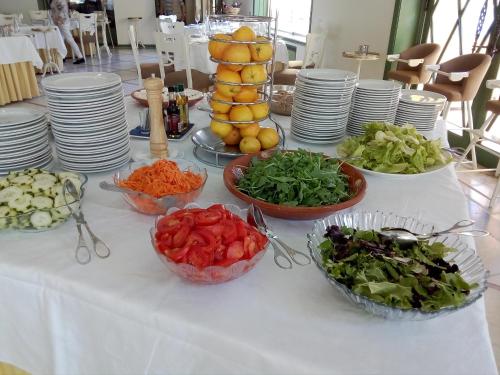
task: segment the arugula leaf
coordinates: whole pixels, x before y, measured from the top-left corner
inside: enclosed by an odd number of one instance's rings
[[[247,172],[237,183],[238,189],[254,198],[263,200],[272,203],[290,206],[301,206],[314,207],[339,203],[350,199],[353,195],[350,190],[347,176],[340,171],[340,166],[337,160],[328,159],[322,154],[309,152],[305,150],[299,150],[292,152],[276,152],[268,159],[263,160],[253,157]]]

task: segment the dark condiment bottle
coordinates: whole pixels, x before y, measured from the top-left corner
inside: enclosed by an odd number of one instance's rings
[[[179,109],[176,102],[176,94],[173,86],[168,88],[169,104],[167,108],[168,124],[168,134],[174,135],[179,133],[178,125],[180,120],[180,116]]]
[[[185,131],[189,126],[189,114],[188,99],[184,91],[184,85],[182,84],[178,84],[177,87],[177,98],[176,96],[177,103],[180,113],[180,122],[182,129],[182,131]]]

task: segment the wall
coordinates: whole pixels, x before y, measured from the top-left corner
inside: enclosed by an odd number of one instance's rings
[[[23,13],[24,18],[22,23],[31,23],[31,20],[29,16],[29,11],[34,10],[38,10],[38,5],[37,0],[0,0],[0,14]]]
[[[114,0],[115,20],[116,18],[118,45],[130,45],[128,34],[128,24],[127,17],[133,17],[140,16],[143,18],[138,27],[139,32],[137,37],[145,44],[154,44],[153,33],[156,27],[155,0]]]
[[[356,50],[360,44],[368,44],[372,52],[378,52],[383,56],[379,61],[364,61],[361,70],[361,78],[371,78],[382,79],[384,70],[385,56],[387,51],[394,9],[395,0],[313,0],[311,27],[311,32],[327,32],[327,37],[323,62],[323,66],[356,71],[356,61],[342,57],[342,52]]]

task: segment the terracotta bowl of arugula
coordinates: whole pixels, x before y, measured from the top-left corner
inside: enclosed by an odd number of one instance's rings
[[[320,153],[314,153],[304,150],[281,150],[271,154],[267,151],[255,154],[245,155],[234,160],[227,164],[224,170],[224,183],[228,190],[234,195],[245,202],[255,204],[266,214],[273,217],[298,220],[311,220],[325,217],[333,213],[353,206],[361,201],[365,195],[367,184],[365,179],[359,171],[350,165]]]

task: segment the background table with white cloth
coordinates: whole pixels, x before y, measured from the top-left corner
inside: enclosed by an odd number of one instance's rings
[[[4,105],[8,103],[25,99],[30,99],[40,95],[35,73],[34,67],[41,68],[44,64],[29,38],[25,36],[12,36],[10,37],[0,37],[0,105]]]
[[[296,374],[497,374],[488,331],[483,299],[454,314],[423,322],[391,321],[372,316],[351,304],[334,289],[314,265],[283,270],[275,266],[271,249],[251,272],[238,279],[220,285],[202,286],[185,282],[167,269],[152,249],[148,232],[155,218],[139,214],[131,210],[118,194],[100,190],[97,183],[102,180],[111,180],[111,173],[90,176],[82,207],[90,226],[111,246],[112,256],[106,260],[96,259],[86,266],[77,265],[73,257],[77,239],[75,224],[71,221],[52,231],[33,234],[16,232],[0,233],[0,300],[4,306],[0,311],[0,361],[10,362],[33,373],[172,374],[238,374],[243,373]],[[368,187],[366,197],[355,209],[378,210],[414,216],[443,228],[468,217],[466,202],[452,166],[436,173],[405,179],[396,179],[367,176]],[[306,235],[311,229],[312,221],[290,221],[268,218],[274,231],[300,250],[306,250]],[[207,167],[209,176],[198,202],[222,202],[246,206],[224,189],[221,169]],[[127,98],[128,121],[131,128],[138,124],[141,107]],[[170,149],[184,153],[186,159],[194,160],[191,140],[169,144]],[[311,146],[288,139],[288,148],[301,147],[334,155],[334,146]],[[198,129],[209,125],[209,116],[192,108],[190,117]],[[134,152],[147,151],[150,142],[142,140],[132,140]],[[277,116],[282,124],[289,128],[290,119]]]
[[[50,52],[52,61],[58,65],[61,71],[63,70],[63,59],[66,57],[67,51],[64,40],[58,27],[53,25],[52,25],[50,31],[44,32],[41,30],[46,26],[20,26],[20,33],[31,34],[35,36],[32,39],[34,46],[38,51],[44,63],[48,61],[47,48]],[[45,39],[45,33],[46,35],[46,42]]]
[[[208,43],[209,41],[207,37],[200,34],[199,29],[192,27],[186,27],[187,34],[189,35],[189,47],[191,68],[207,74],[211,74],[215,73],[218,65],[210,60],[210,55],[208,51]],[[278,39],[276,43],[276,48],[275,61],[287,65],[289,61],[287,47],[283,40]],[[176,70],[181,70],[185,68],[182,64],[176,64]]]

